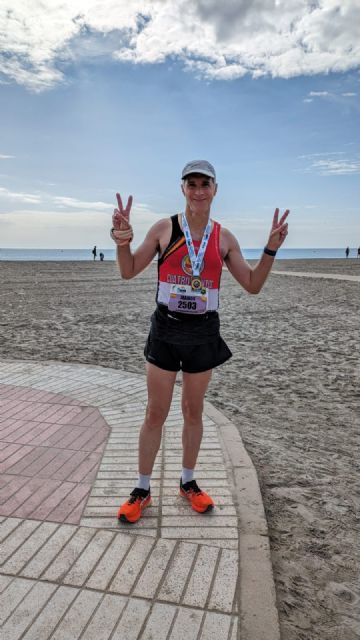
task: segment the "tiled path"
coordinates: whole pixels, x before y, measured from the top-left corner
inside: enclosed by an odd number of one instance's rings
[[[204,439],[197,468],[197,479],[215,498],[216,508],[211,514],[201,515],[192,511],[177,494],[181,464],[181,430],[180,391],[176,390],[152,480],[153,504],[136,525],[124,525],[116,520],[117,507],[133,487],[137,472],[137,440],[146,402],[145,377],[97,367],[52,363],[0,362],[0,617],[6,640],[78,639],[167,640],[185,637],[189,640],[278,640],[279,634],[266,524],[256,474],[235,427],[220,413],[206,402]]]

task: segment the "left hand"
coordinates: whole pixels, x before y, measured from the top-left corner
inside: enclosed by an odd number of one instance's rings
[[[288,234],[288,225],[285,221],[291,210],[286,210],[278,221],[279,209],[276,207],[273,219],[272,226],[267,244],[267,248],[274,251],[277,251],[283,243],[285,239]]]

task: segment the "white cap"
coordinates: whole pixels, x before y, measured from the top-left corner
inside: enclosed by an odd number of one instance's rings
[[[184,168],[182,172],[182,180],[188,175],[193,173],[197,173],[205,175],[212,178],[216,181],[216,175],[214,167],[207,161],[203,160],[195,160],[187,163]]]

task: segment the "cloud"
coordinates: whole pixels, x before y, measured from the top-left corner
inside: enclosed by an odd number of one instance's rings
[[[317,153],[307,155],[299,156],[299,159],[303,159],[311,161],[305,170],[308,172],[313,172],[323,176],[332,176],[341,175],[360,174],[360,159],[357,157],[344,157],[346,152],[330,152],[325,154]]]
[[[330,95],[331,94],[327,91],[311,91],[309,94],[309,96],[314,97],[325,97]]]
[[[10,155],[0,154],[0,159],[11,159],[15,157],[15,156]]]
[[[318,171],[321,175],[339,175],[356,174],[360,173],[360,161],[338,160],[332,160],[326,159],[324,160],[319,160],[313,163],[312,168]]]
[[[5,212],[0,215],[0,234],[2,246],[30,248],[36,247],[41,248],[89,248],[96,244],[100,247],[116,248],[110,236],[112,209],[107,212],[90,210],[86,211],[74,210],[68,211],[66,215],[61,211],[55,209],[49,210],[24,208],[9,212]],[[144,206],[139,210],[135,207],[132,213],[132,223],[134,231],[134,249],[142,242],[151,225],[159,220],[159,215],[148,209],[144,211]]]
[[[310,91],[307,98],[303,99],[303,103],[304,102],[308,103],[313,102],[314,98],[327,98],[333,101],[339,102],[339,97],[353,97],[357,96],[357,92],[351,92],[333,93],[326,91]]]
[[[18,192],[13,192],[4,187],[0,187],[0,196],[7,198],[7,199],[21,201],[25,203],[39,204],[41,201],[41,196],[34,194],[30,194]]]
[[[8,206],[0,208],[0,216],[3,222],[6,218],[19,220],[19,216],[23,216],[26,220],[35,218],[41,220],[44,216],[49,220],[61,219],[63,226],[72,225],[77,221],[82,220],[81,226],[91,219],[93,226],[97,226],[94,221],[107,219],[105,226],[106,230],[111,226],[111,219],[115,206],[113,202],[91,201],[85,201],[77,198],[65,196],[55,196],[44,192],[33,194],[11,191],[4,187],[0,187],[0,199],[15,203],[15,208],[10,211]],[[144,237],[149,226],[160,219],[164,215],[154,212],[148,204],[139,202],[133,204],[131,212],[132,223],[141,242]],[[26,209],[18,209],[18,203],[37,206]]]
[[[58,205],[63,208],[87,209],[94,210],[111,210],[111,204],[99,201],[91,202],[83,201],[70,197],[62,197],[56,196],[51,198],[54,204]]]
[[[215,0],[107,0],[102,4],[95,0],[19,0],[15,3],[10,0],[3,0],[0,16],[0,71],[3,75],[3,82],[10,79],[36,92],[66,81],[67,66],[71,63],[101,57],[140,64],[162,63],[175,58],[182,62],[185,69],[208,79],[230,80],[248,74],[257,77],[264,75],[287,78],[295,76],[347,71],[360,65],[360,6],[358,0],[322,0],[318,3],[311,0],[231,0],[221,3]]]

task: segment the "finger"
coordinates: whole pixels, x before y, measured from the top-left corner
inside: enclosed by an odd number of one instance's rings
[[[114,209],[114,212],[112,218],[113,227],[115,228],[119,228],[121,219],[120,216],[121,215],[118,209]]]
[[[274,213],[273,220],[273,227],[277,225],[278,223],[279,208],[276,208]]]
[[[117,203],[118,201],[118,207],[120,212],[123,212],[123,205],[121,197],[119,193],[116,193]]]
[[[124,216],[126,215],[121,213],[119,215],[119,219],[124,223],[125,227],[126,228],[130,228],[130,226],[131,226],[129,222],[128,217]]]
[[[128,199],[127,205],[125,210],[124,213],[128,218],[129,216],[133,200],[133,198],[131,194]]]
[[[290,212],[290,210],[286,210],[280,219],[279,224],[281,225],[286,219]]]
[[[283,223],[282,225],[278,227],[277,231],[282,232],[283,232],[283,231],[288,229],[288,223]]]

